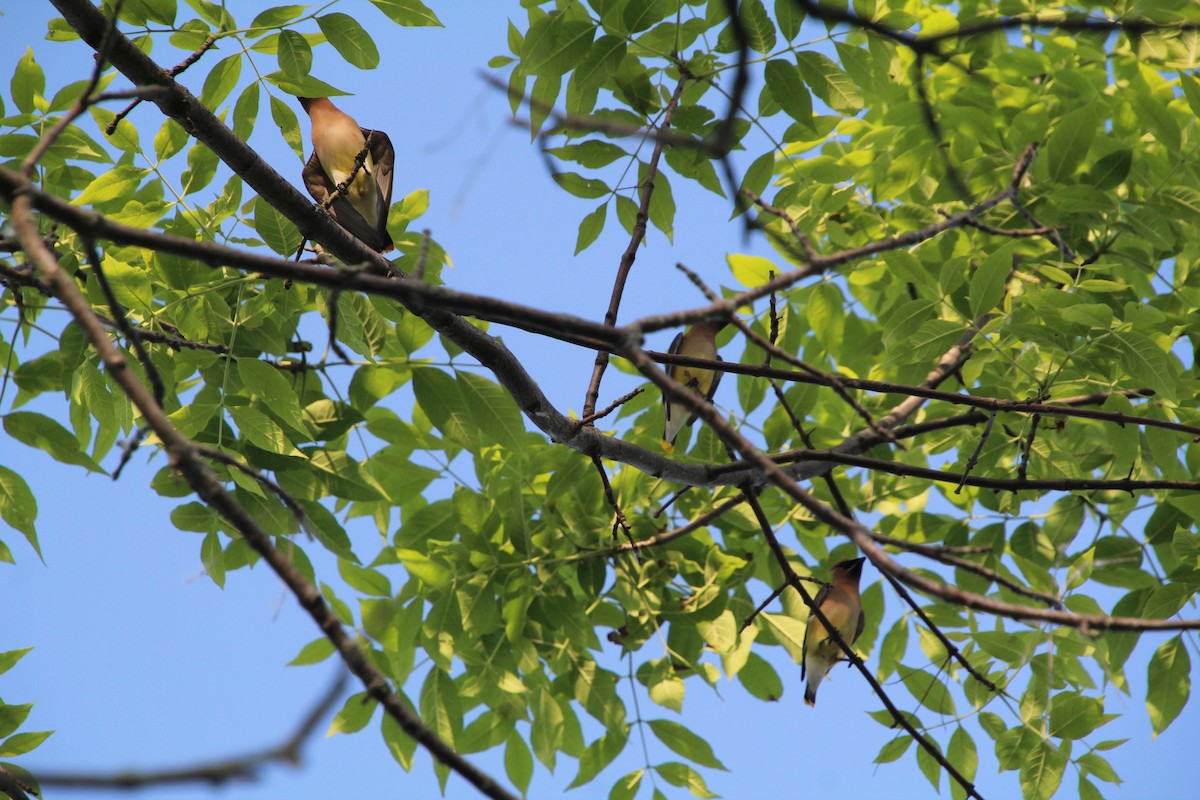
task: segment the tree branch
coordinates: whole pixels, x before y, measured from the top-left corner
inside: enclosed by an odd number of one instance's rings
[[[43,770],[37,776],[41,785],[62,788],[132,789],[158,785],[174,785],[188,783],[201,783],[220,786],[233,782],[246,782],[260,780],[264,767],[274,763],[301,765],[304,746],[317,731],[317,727],[332,711],[345,690],[348,673],[339,670],[337,678],[312,707],[295,730],[276,746],[244,755],[175,768],[144,770],[125,770],[113,773],[89,773]]]
[[[608,326],[615,326],[620,305],[628,278],[647,229],[649,210],[664,144],[661,140],[657,140],[646,168],[646,173],[640,184],[641,196],[630,240],[620,260],[604,322]],[[609,361],[608,352],[597,351],[592,375],[587,389],[581,416],[585,419],[594,414],[599,395],[601,382]],[[688,79],[685,75],[680,78],[662,115],[658,129],[668,129]]]
[[[279,549],[275,548],[269,535],[222,485],[197,446],[177,430],[149,391],[137,380],[123,354],[109,338],[74,281],[61,268],[52,252],[47,249],[39,236],[27,185],[13,194],[11,218],[27,256],[34,262],[47,284],[60,297],[96,351],[104,367],[141,414],[145,425],[153,429],[167,452],[172,466],[177,469],[200,499],[224,517],[278,575],[338,651],[350,670],[361,680],[370,696],[381,704],[406,733],[427,749],[432,755],[494,800],[516,800],[514,796],[460,755],[430,728],[392,691],[386,678],[348,635],[319,592]],[[70,0],[57,0],[68,5]]]

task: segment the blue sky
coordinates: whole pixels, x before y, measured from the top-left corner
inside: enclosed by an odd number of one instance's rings
[[[46,565],[8,531],[19,564],[0,568],[4,614],[0,649],[37,648],[0,681],[0,695],[8,702],[37,703],[25,729],[58,731],[24,763],[27,767],[103,771],[168,767],[270,746],[283,738],[332,678],[332,662],[302,669],[282,666],[319,633],[272,574],[262,568],[231,574],[223,591],[201,574],[198,536],[174,530],[168,516],[175,505],[146,488],[164,460],[140,452],[119,482],[73,470],[15,444],[0,452],[0,462],[22,472],[40,500],[38,524]],[[507,15],[523,13],[514,2],[432,3],[445,29],[387,29],[377,37],[384,63],[374,72],[355,71],[326,46],[316,48],[313,74],[356,95],[335,101],[365,126],[387,130],[396,148],[396,195],[424,187],[431,191],[431,209],[417,225],[430,228],[455,263],[443,276],[449,286],[600,319],[626,238],[614,221],[599,241],[577,258],[573,255],[578,221],[597,204],[569,197],[554,184],[527,132],[511,124],[507,101],[478,77],[490,56],[505,53]],[[644,718],[679,718],[708,740],[731,773],[706,773],[711,789],[725,797],[837,795],[841,797],[925,798],[933,793],[908,753],[896,764],[874,767],[873,756],[894,736],[863,713],[880,707],[865,684],[846,668],[837,669],[814,710],[803,707],[798,667],[773,655],[787,688],[781,702],[768,704],[750,698],[737,683],[722,683],[717,692],[691,681],[682,718],[639,697]],[[357,796],[435,797],[438,790],[426,755],[409,775],[394,763],[378,736],[377,722],[358,735],[314,739],[302,769],[271,768],[261,785],[153,788],[139,793],[141,800]],[[673,265],[682,261],[714,284],[729,283],[725,252],[770,253],[761,242],[746,242],[725,201],[676,179],[677,220],[674,246],[655,230],[639,255],[622,308],[622,318],[698,305],[703,300]],[[1106,709],[1126,715],[1090,738],[1133,740],[1109,756],[1126,784],[1114,797],[1190,796],[1196,785],[1187,768],[1200,738],[1200,721],[1192,706],[1153,743],[1144,711],[1145,664],[1160,639],[1147,635],[1127,667],[1133,695],[1108,692]],[[92,55],[84,46],[43,41],[50,3],[0,0],[3,41],[30,45],[48,75],[48,92],[87,75]],[[579,411],[591,367],[590,356],[513,330],[501,333],[557,405]],[[301,163],[284,144],[264,107],[251,143],[279,170],[299,182]],[[981,759],[977,783],[987,798],[1018,796],[1015,773],[997,775],[990,739],[973,729]],[[606,797],[613,779],[641,764],[641,746],[635,737],[623,759],[574,797]],[[556,796],[574,775],[574,763],[564,759],[553,777],[539,767],[529,796]],[[384,17],[365,1],[337,4],[366,25],[385,25]],[[604,395],[611,400],[638,382],[610,371]],[[504,779],[500,752],[475,757],[479,765]],[[475,797],[466,783],[451,777],[446,796]],[[208,62],[202,61],[182,81],[198,91]],[[231,3],[242,22],[267,3]],[[649,741],[651,762],[674,760],[665,747]],[[160,121],[148,110],[141,135],[152,136]],[[915,711],[915,702],[894,682],[894,699]],[[165,46],[154,54],[167,66],[180,59]],[[1069,768],[1060,797],[1073,796],[1074,776]],[[108,793],[58,791],[50,796],[99,797]],[[274,70],[274,58],[257,54],[262,72]],[[330,559],[317,562],[327,579],[336,574]],[[374,531],[350,529],[367,546]],[[886,592],[890,621],[899,601]],[[654,344],[664,350],[672,335],[665,331]]]

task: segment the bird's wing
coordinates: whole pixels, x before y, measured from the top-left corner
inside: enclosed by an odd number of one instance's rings
[[[861,605],[861,598],[860,603],[858,619],[853,639],[851,640],[849,644],[853,644],[862,634],[865,626],[865,615],[862,610]]]
[[[713,378],[712,383],[707,394],[707,399],[711,401],[715,394],[724,372],[718,369],[719,370],[713,370]],[[718,354],[715,359],[717,362],[723,362],[723,359]]]
[[[673,340],[667,352],[669,354],[678,354],[683,342],[684,334],[681,330]],[[678,381],[678,373],[683,368],[676,365],[668,365],[666,370],[669,377]],[[667,396],[664,392],[663,398],[664,404],[664,411],[667,422],[671,420],[671,403]]]
[[[390,244],[390,238],[385,239],[376,229],[372,228],[344,195],[339,197],[329,206],[329,211],[339,225],[376,251],[382,250],[386,244]],[[337,186],[327,174],[315,151],[307,163],[302,174],[306,188],[317,203],[323,205],[336,190]]]
[[[801,676],[801,680],[805,680],[806,665],[805,667],[809,634],[806,626],[806,632],[802,643]],[[828,596],[831,588],[830,585],[824,585],[814,599],[813,606],[819,608]],[[810,608],[807,626],[811,626],[816,619]]]
[[[711,370],[712,381],[706,394],[706,397],[710,402],[714,396],[724,371],[716,370]],[[699,417],[698,412],[693,412],[686,423],[687,426],[691,426]],[[714,360],[723,361],[718,354]]]
[[[317,203],[323,204],[336,187],[326,174],[314,150],[303,170],[302,176],[307,190]]]
[[[389,246],[392,242],[386,230],[387,217],[392,201],[393,178],[395,155],[393,146],[387,134],[382,131],[362,128],[363,137],[369,142],[371,156],[375,166],[374,174],[378,191],[380,230],[381,236]]]

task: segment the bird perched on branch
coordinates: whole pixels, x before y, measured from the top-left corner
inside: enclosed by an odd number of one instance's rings
[[[819,608],[847,645],[852,645],[863,632],[865,621],[862,613],[859,586],[864,560],[860,557],[840,562],[831,569],[831,583],[823,587],[814,600],[814,607]],[[802,652],[802,680],[808,674],[804,700],[809,707],[815,705],[817,689],[824,677],[843,655],[842,650],[819,619],[810,611]]]
[[[669,354],[717,361],[721,360],[717,352],[715,336],[728,324],[725,320],[699,322],[677,335],[668,350]],[[724,372],[692,366],[671,365],[666,368],[668,376],[711,401]],[[663,399],[665,417],[664,440],[671,446],[684,426],[690,426],[698,417],[684,402],[668,398],[665,394]]]
[[[336,221],[347,231],[378,252],[387,252],[393,249],[393,242],[386,229],[388,212],[391,204],[394,149],[387,135],[381,131],[361,128],[355,120],[340,110],[327,98],[302,98],[298,100],[310,117],[314,151],[303,171],[304,182],[311,196],[328,209]],[[352,173],[355,179],[330,202],[338,187],[349,179]],[[362,165],[354,172],[359,156],[363,154]]]

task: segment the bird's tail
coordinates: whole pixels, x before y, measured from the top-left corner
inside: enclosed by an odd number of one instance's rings
[[[804,699],[806,704],[811,707],[815,705],[817,689],[821,682],[823,677],[823,671],[819,670],[808,670],[809,677],[806,685]]]

